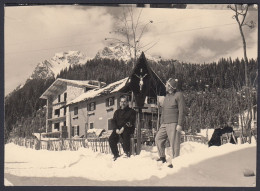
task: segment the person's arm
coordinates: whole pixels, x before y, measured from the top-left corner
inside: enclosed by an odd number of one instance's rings
[[[117,126],[117,109],[114,113],[112,121],[113,126],[113,130],[117,131],[116,130],[120,128]]]
[[[185,115],[185,102],[184,98],[183,93],[179,92],[179,94],[177,98],[179,99],[177,99],[178,103],[178,108],[179,112],[178,119],[178,123],[177,125],[181,126],[182,129]]]
[[[164,111],[163,106],[159,106],[159,108],[158,113],[160,109],[161,110],[160,123],[159,122],[160,125],[163,124],[163,119]]]
[[[137,111],[133,110],[132,109],[131,114],[128,121],[126,123],[124,127],[133,127],[135,125],[136,119],[136,112]]]
[[[131,129],[129,128],[134,128],[136,119],[136,114],[135,110],[131,110],[129,118],[127,119],[125,124],[120,130],[120,134],[123,133],[124,129],[128,128]]]

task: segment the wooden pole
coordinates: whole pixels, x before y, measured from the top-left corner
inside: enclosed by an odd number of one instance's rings
[[[138,108],[137,119],[137,150],[136,148],[137,155],[139,155],[141,151],[141,125],[143,124],[141,124],[142,108]]]

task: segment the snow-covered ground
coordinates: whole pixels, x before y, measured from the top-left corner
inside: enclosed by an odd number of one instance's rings
[[[21,147],[11,143],[5,145],[5,173],[22,177],[77,177],[84,178],[95,181],[138,181],[147,180],[153,177],[161,179],[175,174],[184,169],[190,169],[184,167],[189,167],[192,165],[200,164],[207,159],[217,159],[217,157],[229,154],[235,151],[239,151],[248,148],[255,148],[257,143],[239,145],[225,144],[219,147],[208,147],[204,144],[193,142],[186,142],[181,144],[181,149],[180,156],[172,160],[174,167],[173,169],[168,168],[166,164],[162,164],[156,161],[157,157],[157,152],[156,147],[144,146],[141,154],[130,158],[124,158],[120,157],[117,161],[112,161],[112,155],[94,152],[90,149],[86,148],[82,148],[77,151],[58,151],[34,150],[29,148]],[[6,178],[5,185],[13,185]],[[242,174],[244,169],[240,169]],[[255,172],[256,169],[250,169]],[[241,155],[241,159],[236,160],[243,160]]]

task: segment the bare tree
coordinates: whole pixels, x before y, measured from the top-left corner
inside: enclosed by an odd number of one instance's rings
[[[144,22],[141,21],[141,17],[143,9],[140,9],[137,14],[139,16],[135,17],[135,13],[133,9],[133,7],[124,7],[123,10],[122,17],[118,18],[117,27],[116,25],[116,30],[110,32],[111,37],[109,37],[105,38],[105,39],[117,44],[120,44],[127,47],[129,52],[129,56],[133,64],[133,68],[135,66],[137,59],[137,58],[141,52],[141,51],[145,52],[155,46],[157,42],[150,42],[145,44],[141,41],[145,33],[148,29],[148,25],[153,23],[153,21],[151,20]],[[146,24],[141,24],[144,23]]]
[[[251,129],[252,113],[253,103],[252,101],[253,97],[252,92],[252,88],[248,75],[248,65],[247,50],[246,41],[243,29],[244,25],[245,26],[249,27],[251,29],[255,27],[255,23],[251,20],[246,22],[246,17],[248,13],[249,5],[247,4],[237,5],[239,4],[235,4],[233,5],[228,5],[228,8],[234,11],[235,15],[233,15],[233,17],[236,21],[238,24],[239,29],[242,40],[243,46],[244,55],[245,67],[245,91],[246,99],[247,111],[245,115],[246,116],[244,120],[240,119],[245,123],[241,126],[245,126],[249,133],[249,142],[251,142]]]

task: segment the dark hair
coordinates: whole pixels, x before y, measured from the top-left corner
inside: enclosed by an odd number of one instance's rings
[[[123,97],[123,99],[126,99],[126,101],[130,101],[128,100],[128,96],[127,95],[123,95],[120,97],[120,101]]]

